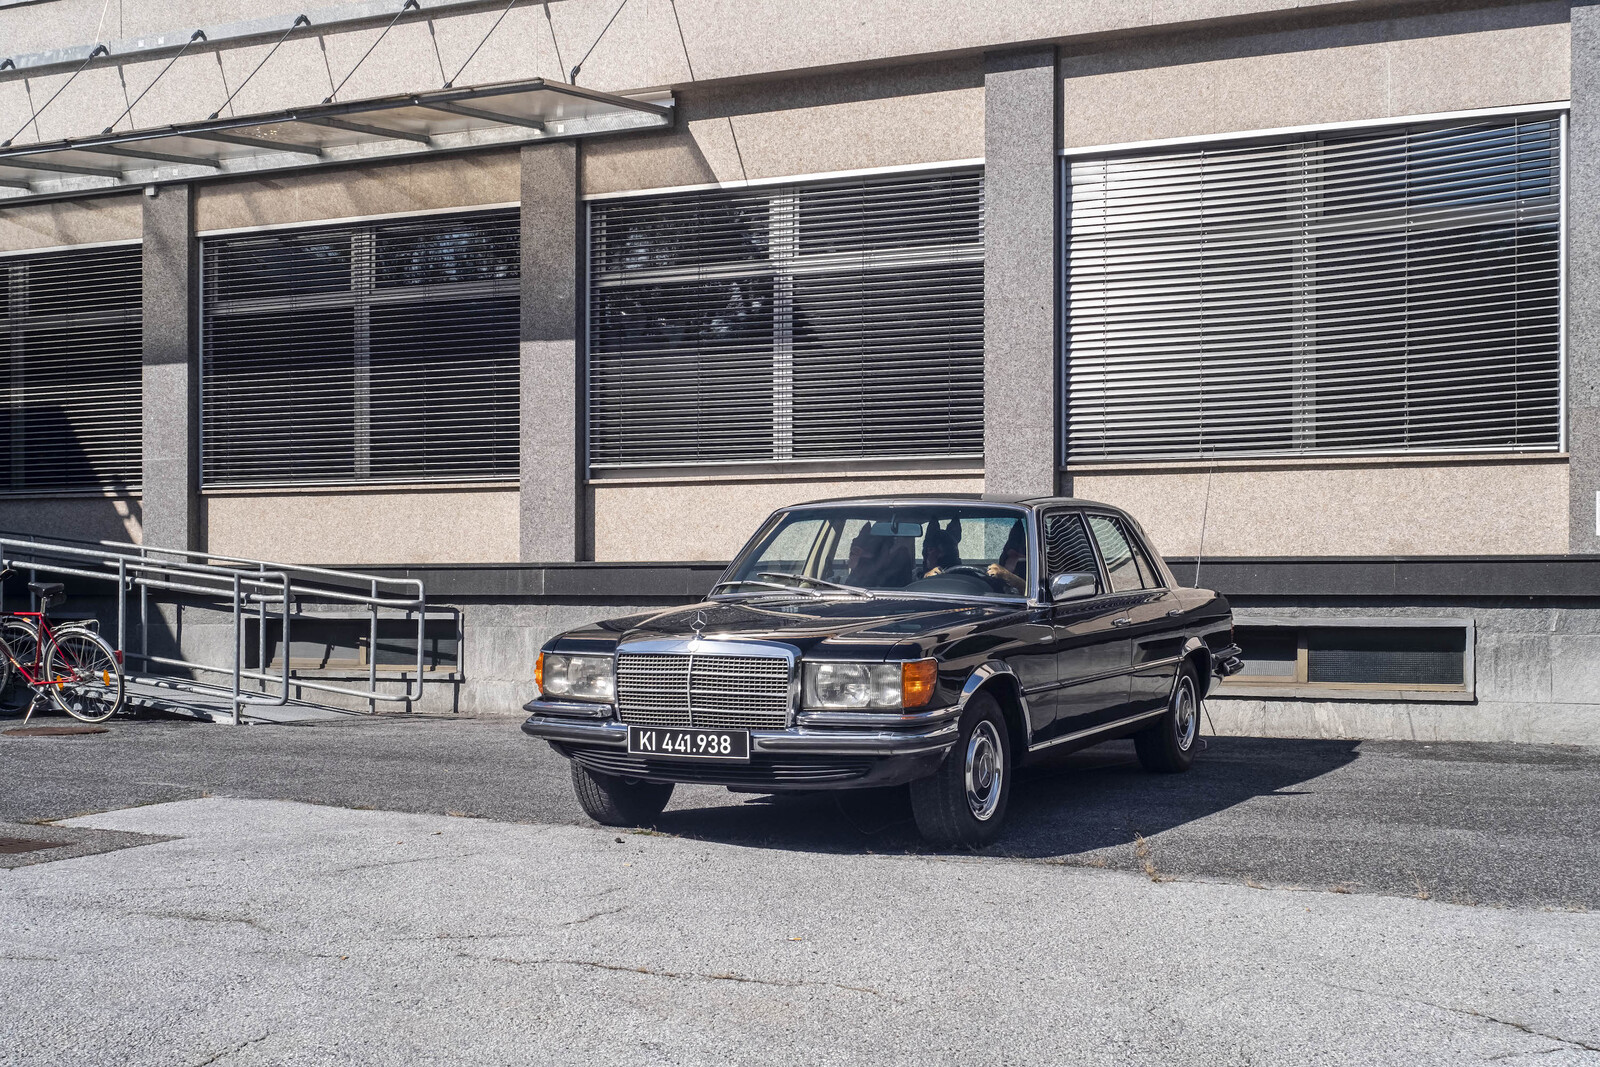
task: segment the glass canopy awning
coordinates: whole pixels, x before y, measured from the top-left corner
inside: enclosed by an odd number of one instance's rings
[[[274,113],[220,119],[0,149],[0,202],[98,192],[110,189],[402,157],[668,127],[673,123],[673,99],[669,93],[629,98],[537,79],[297,108]]]

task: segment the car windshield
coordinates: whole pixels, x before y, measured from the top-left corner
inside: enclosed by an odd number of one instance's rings
[[[800,509],[779,514],[739,556],[716,591],[727,594],[772,592],[773,587],[790,588],[803,595],[822,596],[851,592],[1013,597],[1025,596],[1028,548],[1022,511],[979,505],[943,504],[891,505],[885,504]]]

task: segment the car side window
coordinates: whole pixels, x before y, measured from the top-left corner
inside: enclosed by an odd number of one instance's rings
[[[1149,563],[1140,561],[1135,548],[1120,522],[1108,516],[1091,515],[1088,520],[1103,559],[1113,592],[1136,591],[1146,587],[1145,578],[1140,570],[1149,571]]]
[[[1152,559],[1147,548],[1140,539],[1126,524],[1119,521],[1118,525],[1133,552],[1140,571],[1141,578],[1146,589],[1162,589],[1166,583],[1162,572]]]
[[[1076,513],[1068,512],[1048,515],[1044,523],[1045,562],[1047,579],[1063,573],[1086,573],[1095,576],[1095,594],[1102,593],[1098,564],[1082,516]]]

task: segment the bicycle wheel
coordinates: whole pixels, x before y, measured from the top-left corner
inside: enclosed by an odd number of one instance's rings
[[[60,708],[78,719],[89,722],[103,721],[120,709],[124,698],[124,681],[121,668],[110,645],[88,629],[64,628],[55,632],[46,658],[46,676],[52,683],[50,692]]]
[[[33,670],[37,640],[37,627],[31,621],[13,616],[0,620],[0,633],[17,661]],[[24,713],[34,697],[34,691],[22,674],[1,654],[0,660],[5,660],[3,666],[4,678],[0,690],[0,717],[13,717]]]

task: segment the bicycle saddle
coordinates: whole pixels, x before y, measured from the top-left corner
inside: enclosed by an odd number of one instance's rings
[[[35,595],[41,598],[48,598],[60,596],[64,591],[64,583],[57,583],[35,582],[28,585],[28,589]]]

